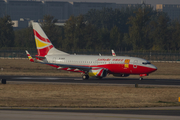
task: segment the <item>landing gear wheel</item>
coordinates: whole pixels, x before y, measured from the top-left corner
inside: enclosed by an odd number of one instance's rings
[[[84,80],[89,79],[89,76],[87,75],[83,75],[82,78]]]
[[[6,84],[6,79],[2,79],[1,82],[2,84]]]
[[[139,80],[143,80],[142,76],[141,78],[140,76]]]
[[[99,77],[100,81],[103,77]]]

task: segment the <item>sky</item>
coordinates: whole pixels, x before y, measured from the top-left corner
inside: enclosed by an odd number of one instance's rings
[[[72,1],[77,2],[109,2],[113,3],[128,4],[140,4],[142,0],[56,0],[57,1],[69,1],[67,2],[71,1],[72,3]],[[180,0],[145,0],[146,2],[146,4],[151,4],[154,8],[156,4],[180,4]],[[51,0],[53,1],[55,1],[53,0]]]

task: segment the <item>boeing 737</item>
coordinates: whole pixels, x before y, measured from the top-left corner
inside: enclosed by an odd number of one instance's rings
[[[36,61],[45,64],[49,65],[58,69],[63,70],[74,72],[78,72],[82,73],[82,80],[89,79],[89,77],[95,77],[100,79],[107,76],[109,74],[111,74],[118,77],[126,77],[130,75],[131,74],[138,75],[141,77],[138,79],[142,80],[144,76],[146,76],[153,72],[157,70],[157,68],[148,61],[144,59],[135,57],[120,56],[116,56],[113,50],[113,56],[109,56],[89,55],[72,55],[62,51],[56,49],[53,45],[40,26],[37,22],[33,22],[32,24],[38,55],[34,56],[36,57]],[[31,62],[35,62],[32,58],[30,54],[26,50],[28,57]]]

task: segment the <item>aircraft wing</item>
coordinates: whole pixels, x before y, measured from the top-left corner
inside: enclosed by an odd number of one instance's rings
[[[41,64],[55,65],[60,67],[63,68],[77,69],[81,70],[82,71],[88,71],[92,69],[91,67],[87,66],[75,65],[63,64],[49,63],[43,63]]]

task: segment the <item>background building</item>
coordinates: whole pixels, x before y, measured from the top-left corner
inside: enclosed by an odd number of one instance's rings
[[[6,3],[4,1],[0,1],[0,17],[1,17],[6,14]]]
[[[2,17],[5,15],[10,15],[11,18],[15,24],[14,25],[15,28],[20,28],[27,27],[28,25],[28,21],[34,20],[32,21],[38,21],[42,19],[44,15],[51,15],[53,16],[60,21],[64,21],[68,19],[71,15],[77,16],[81,14],[86,14],[89,10],[93,9],[97,9],[100,10],[103,8],[122,9],[122,8],[131,7],[135,7],[141,5],[139,4],[120,4],[112,3],[84,2],[66,2],[46,0],[37,0],[39,1],[33,0],[26,1],[24,0],[0,0],[0,17]]]
[[[56,19],[63,20],[68,19],[70,15],[69,10],[69,4],[68,2],[64,2],[50,1],[42,1],[43,11],[43,15],[45,15],[47,14],[50,15],[54,16]],[[41,18],[39,16],[39,19],[43,19],[42,18],[43,16]]]
[[[178,4],[175,5],[173,4],[157,4],[156,6],[156,10],[160,12],[166,12],[170,18],[172,20],[176,19],[180,20],[180,4],[176,5]]]
[[[115,3],[103,3],[89,2],[70,2],[71,5],[72,3],[72,14],[75,16],[77,16],[81,14],[86,14],[89,10],[94,9],[99,10],[103,8],[110,8],[114,9],[116,5]]]
[[[42,9],[43,7],[41,2],[37,1],[8,1],[6,2],[7,6],[7,10],[6,11],[7,15],[10,15],[12,20],[20,20],[18,19],[23,18],[35,20],[42,17],[43,16],[42,12],[43,13]]]

